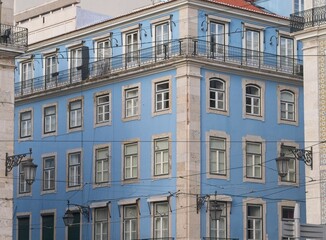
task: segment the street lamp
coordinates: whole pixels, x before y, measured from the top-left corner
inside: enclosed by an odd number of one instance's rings
[[[5,176],[7,176],[10,171],[21,163],[23,158],[25,158],[29,153],[29,158],[23,161],[23,166],[25,178],[25,180],[30,186],[35,180],[35,178],[37,165],[33,163],[33,158],[31,157],[32,153],[32,149],[30,148],[28,153],[19,154],[10,156],[6,153],[5,173]]]
[[[294,159],[300,161],[304,161],[305,165],[310,166],[312,170],[313,168],[313,162],[312,147],[311,150],[299,149],[293,147],[289,147],[285,146],[282,143],[281,148],[281,149],[285,149],[290,151],[293,155],[293,157],[286,157],[284,153],[281,153],[279,157],[275,159],[276,161],[278,173],[280,177],[285,177],[288,173],[289,167],[289,163],[290,159]]]
[[[70,205],[75,206],[77,207],[80,213],[82,213],[87,219],[89,223],[89,212],[90,210],[88,206],[85,206],[77,204],[71,204],[68,199],[67,203],[68,207],[68,208],[65,213],[63,217],[63,219],[65,226],[70,226],[72,225],[74,220],[74,216],[71,210],[69,209]]]

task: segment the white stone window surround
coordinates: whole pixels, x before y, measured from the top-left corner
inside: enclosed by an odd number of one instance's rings
[[[19,176],[18,178],[17,185],[17,198],[29,196],[32,196],[33,188],[33,184],[31,185],[29,185],[25,182],[24,184],[28,185],[30,187],[30,191],[21,192],[20,186],[21,180],[20,182],[20,175],[21,167],[23,167],[25,159],[26,160],[28,159],[24,158],[16,169],[17,173],[16,176]],[[25,180],[25,177],[24,178]]]
[[[55,209],[48,209],[44,210],[41,210],[40,213],[40,221],[41,225],[40,230],[40,239],[43,239],[42,232],[43,220],[43,216],[52,215],[53,215],[54,219],[54,230],[53,228],[54,234],[54,239],[56,239],[56,233],[57,223],[56,225],[57,210]]]
[[[109,187],[111,186],[112,176],[112,172],[111,168],[112,164],[111,163],[112,157],[111,144],[109,143],[105,143],[103,144],[97,144],[93,146],[93,160],[92,167],[93,171],[92,172],[93,177],[92,175],[93,182],[92,187],[95,188],[105,187]],[[96,152],[98,149],[102,149],[104,148],[108,148],[108,164],[109,170],[108,174],[109,174],[108,182],[98,183],[96,183]]]
[[[172,113],[172,76],[170,75],[167,76],[158,78],[152,80],[152,116],[159,116],[159,115]],[[169,94],[169,108],[163,110],[157,111],[156,110],[156,85],[160,83],[161,82],[168,82],[169,86],[168,92]]]
[[[32,212],[17,212],[16,215],[16,225],[17,227],[15,231],[16,231],[16,235],[18,238],[18,230],[19,232],[18,225],[18,219],[21,218],[29,218],[29,239],[33,239],[31,238],[32,230],[31,232],[32,228]]]
[[[140,25],[138,24],[136,25],[134,25],[121,29],[122,43],[122,52],[125,56],[127,53],[127,46],[128,46],[126,37],[128,34],[137,33],[137,35],[138,47],[137,45],[138,50],[139,50],[141,46],[140,31]],[[138,58],[142,57],[139,54]]]
[[[55,152],[49,152],[51,153],[46,153],[41,155],[42,163],[42,178],[41,191],[41,195],[42,195],[50,193],[56,193],[57,191],[57,174],[58,170],[57,159],[57,153]],[[45,158],[49,158],[52,157],[54,158],[54,166],[55,164],[54,171],[54,189],[48,190],[44,190],[43,184],[44,182],[44,160]]]
[[[172,137],[171,133],[160,133],[162,134],[157,134],[152,136],[152,151],[151,166],[152,178],[155,179],[170,178],[172,173],[172,145],[171,141]],[[160,140],[161,139],[167,139],[168,143],[168,174],[155,175],[155,146],[156,140]]]
[[[278,223],[278,227],[279,231],[278,232],[278,237],[279,235],[278,239],[282,239],[282,208],[285,207],[292,207],[294,208],[296,203],[295,201],[283,200],[277,203],[277,212],[278,212],[277,216],[279,216]]]
[[[242,138],[243,162],[243,182],[266,183],[265,182],[265,173],[266,149],[266,143],[264,139],[259,136],[248,135]],[[258,178],[246,177],[247,168],[246,170],[247,162],[247,142],[257,143],[261,144],[261,178]]]
[[[230,95],[230,76],[228,75],[217,73],[211,72],[207,72],[205,77],[206,81],[206,111],[209,113],[214,113],[229,116],[229,108],[230,108],[229,104],[230,100],[229,101]],[[220,79],[222,79],[225,83],[225,111],[223,110],[216,109],[210,108],[210,80],[215,78]]]
[[[134,83],[136,84],[131,84],[123,86],[122,89],[122,121],[126,121],[139,120],[141,119],[141,108],[142,104],[141,87],[141,83]],[[126,117],[126,91],[130,90],[132,89],[137,89],[138,91],[138,114],[130,117]]]
[[[135,138],[133,139],[129,139],[121,143],[121,155],[122,157],[121,161],[122,165],[121,174],[121,183],[124,184],[134,183],[139,182],[140,178],[140,172],[141,174],[140,167],[141,167],[140,163],[141,155],[140,149],[140,144],[141,140],[139,138]],[[126,179],[125,176],[125,146],[131,144],[137,144],[137,177],[135,178]]]
[[[69,149],[66,153],[66,192],[77,190],[79,190],[83,188],[83,162],[84,158],[82,149],[81,148],[77,148],[75,149]],[[70,155],[75,153],[79,153],[80,155],[80,184],[77,186],[69,186],[69,165]],[[82,221],[82,218],[81,219]]]
[[[90,207],[92,214],[91,220],[93,224],[92,225],[92,236],[95,236],[95,222],[96,216],[95,218],[96,210],[96,209],[101,208],[107,208],[107,214],[108,212],[107,219],[107,233],[109,237],[111,232],[110,228],[111,210],[111,201],[106,201],[108,202],[102,201],[104,202],[92,202],[89,207]],[[93,240],[93,237],[92,238]]]
[[[83,130],[84,125],[83,120],[84,122],[84,98],[83,96],[80,96],[70,99],[67,100],[67,107],[66,105],[67,113],[67,131],[68,133],[71,132],[79,131]],[[77,101],[81,101],[81,126],[72,128],[70,128],[70,103],[75,102]]]
[[[43,63],[43,74],[45,77],[46,73],[46,69],[47,63],[46,65],[46,60],[48,57],[55,56],[57,61],[57,72],[59,72],[59,61],[58,57],[60,49],[58,48],[53,48],[55,49],[50,49],[42,52],[41,54],[43,55],[42,59]]]
[[[94,112],[93,118],[94,128],[99,127],[105,126],[112,125],[112,105],[112,93],[111,89],[110,89],[102,91],[98,92],[97,92],[93,94]],[[109,121],[105,121],[98,123],[97,122],[97,98],[105,95],[109,95],[109,107],[110,117]]]
[[[52,102],[54,103],[49,103],[42,106],[42,138],[50,136],[56,136],[58,132],[58,103],[56,102]],[[45,109],[52,106],[55,107],[56,113],[55,119],[56,123],[56,130],[53,132],[49,133],[45,133]]]
[[[33,138],[34,122],[34,112],[32,107],[28,107],[30,108],[23,109],[19,111],[18,128],[19,132],[18,133],[18,137],[19,141],[25,141],[32,140]],[[31,116],[31,134],[30,136],[22,137],[21,136],[21,115],[24,113],[28,113],[26,112],[30,112]]]
[[[283,181],[279,175],[277,175],[278,178],[278,185],[292,186],[296,186],[299,187],[300,179],[299,180],[300,174],[300,161],[299,161],[295,159],[295,166],[296,176],[296,180],[295,182]],[[277,143],[277,156],[280,156],[281,152],[281,145],[283,144],[284,146],[293,147],[298,149],[300,147],[298,143],[294,142],[293,140],[283,139]],[[275,173],[277,174],[277,172]]]
[[[243,25],[243,30],[242,28],[243,34],[243,38],[242,45],[243,43],[243,48],[246,49],[246,31],[248,30],[255,31],[259,32],[259,41],[260,43],[259,48],[260,50],[258,51],[263,52],[264,50],[264,33],[265,27],[263,26],[258,25],[244,22]]]
[[[252,119],[257,120],[264,121],[265,117],[265,83],[262,81],[258,80],[246,79],[242,79],[242,85],[243,95],[242,99],[243,103],[242,105],[243,109],[242,110],[244,119]],[[260,88],[260,116],[246,113],[246,89],[247,85],[253,85],[259,88]]]
[[[299,125],[299,102],[299,89],[296,87],[289,86],[283,85],[278,85],[277,88],[277,92],[278,110],[278,123],[281,124],[287,124],[297,126]],[[293,121],[281,119],[281,92],[284,91],[288,91],[293,93],[294,95],[294,105],[295,117],[294,115],[295,120]]]
[[[231,141],[230,139],[230,135],[225,132],[221,131],[211,130],[210,131],[206,133],[206,160],[206,166],[207,178],[212,178],[229,180],[230,178],[230,145]],[[211,174],[210,171],[210,137],[214,137],[224,139],[225,141],[225,152],[226,164],[225,169],[226,174],[225,175],[219,174]]]
[[[111,50],[112,46],[111,42],[112,40],[113,32],[108,33],[110,34],[105,34],[98,36],[92,38],[93,42],[93,46],[94,60],[95,58],[97,62],[99,60],[98,57],[97,51],[98,53],[98,46],[97,48],[98,43],[106,41],[108,41],[110,46],[109,46]],[[112,51],[109,52],[112,54]]]
[[[207,15],[207,39],[208,43],[210,40],[209,35],[210,37],[210,24],[211,22],[219,24],[223,24],[224,26],[224,45],[228,45],[229,41],[229,26],[231,22],[231,20],[230,19],[218,16],[212,15],[208,14],[210,15]]]

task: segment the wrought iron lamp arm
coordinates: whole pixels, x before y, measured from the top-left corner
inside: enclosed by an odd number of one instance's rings
[[[7,176],[8,172],[10,172],[13,168],[14,167],[19,165],[23,158],[27,156],[29,154],[31,158],[32,152],[32,148],[30,148],[28,153],[19,154],[10,156],[6,152],[6,161],[5,172],[5,176]]]

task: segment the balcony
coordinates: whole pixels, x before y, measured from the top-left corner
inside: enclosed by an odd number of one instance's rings
[[[326,22],[326,5],[324,6],[316,7],[314,8],[292,14],[290,16],[290,30],[291,32],[295,32],[303,30],[309,27],[319,26],[325,24]]]
[[[24,51],[26,50],[28,43],[28,30],[25,28],[13,26],[12,25],[0,24],[0,48],[7,48],[16,49]]]
[[[104,60],[89,63],[75,68],[57,72],[34,78],[25,80],[15,83],[15,96],[19,97],[51,90],[61,89],[64,87],[69,87],[90,80],[95,81],[104,77],[109,78],[122,73],[127,72],[144,71],[144,68],[156,67],[158,63],[162,64],[186,59],[196,61],[201,61],[206,63],[217,64],[238,69],[245,68],[249,71],[256,71],[270,73],[286,74],[288,76],[302,76],[302,62],[297,59],[278,55],[255,51],[245,49],[231,46],[218,44],[196,39],[187,38],[173,41],[167,43],[125,54],[113,56]]]

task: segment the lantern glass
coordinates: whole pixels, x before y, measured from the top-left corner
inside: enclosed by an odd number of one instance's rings
[[[281,156],[278,158],[276,158],[276,159],[278,174],[280,177],[284,177],[288,174],[289,166],[289,160],[291,160],[287,157]]]
[[[63,219],[65,226],[70,226],[72,225],[74,221],[74,217],[71,211],[69,209],[65,212],[65,216],[64,214]]]
[[[35,177],[36,173],[37,165],[32,162],[33,160],[34,159],[30,158],[25,161],[24,162],[24,169],[25,181],[30,185],[35,181]]]

